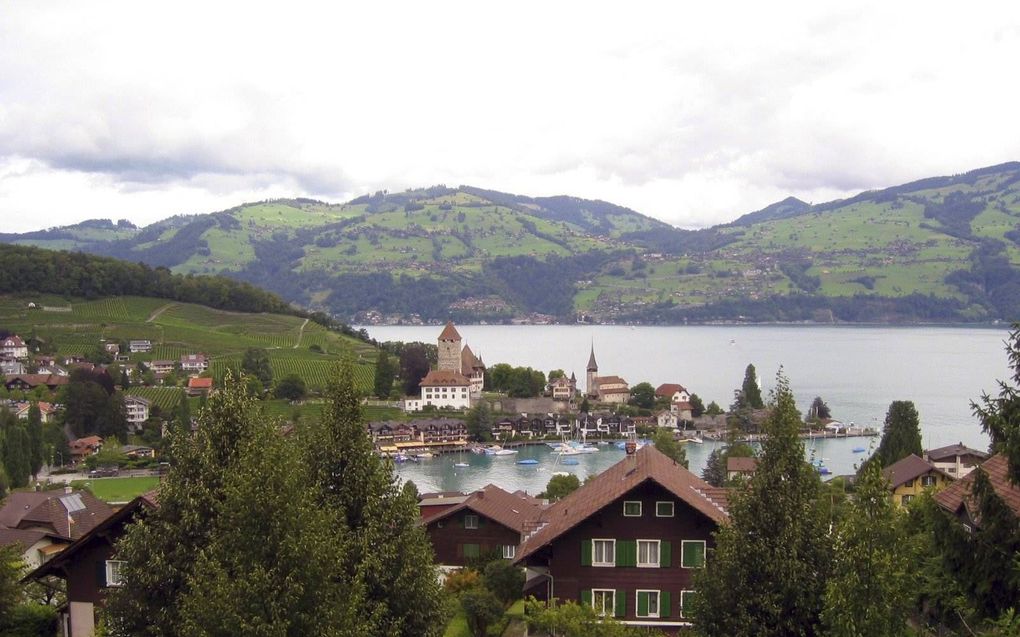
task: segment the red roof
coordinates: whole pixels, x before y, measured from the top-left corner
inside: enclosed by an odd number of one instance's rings
[[[211,389],[213,386],[213,378],[208,378],[193,377],[189,378],[188,387],[191,389]]]
[[[461,340],[461,336],[454,326],[453,321],[448,321],[440,335],[438,340],[452,340],[457,341]]]
[[[727,457],[727,471],[744,472],[748,473],[756,471],[758,460],[756,457]]]
[[[15,348],[25,347],[25,343],[19,336],[15,335],[11,335],[4,339],[2,343],[2,347],[17,347]]]
[[[1009,465],[1007,457],[1002,454],[996,454],[990,458],[965,477],[956,481],[935,495],[935,500],[941,507],[954,514],[958,512],[962,505],[966,508],[971,519],[978,523],[977,507],[971,495],[972,486],[978,471],[983,471],[988,477],[995,492],[1013,512],[1016,516],[1020,517],[1020,486],[1013,484],[1009,478]]]
[[[433,386],[470,386],[470,380],[463,375],[457,372],[445,370],[431,370],[420,383],[420,387]]]
[[[663,397],[670,398],[679,391],[687,391],[681,384],[670,384],[666,383],[659,386],[656,390],[656,395]]]
[[[710,485],[650,445],[646,445],[630,456],[625,458],[543,511],[536,521],[541,527],[524,541],[517,562],[548,545],[574,527],[646,481],[655,482],[717,524],[721,524],[729,520],[726,508],[728,504],[727,491]]]

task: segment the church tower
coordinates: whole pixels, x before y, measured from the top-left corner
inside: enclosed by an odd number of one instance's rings
[[[438,370],[443,371],[452,371],[458,373],[463,373],[462,368],[462,361],[461,346],[462,338],[450,320],[448,322],[438,339]]]
[[[596,385],[595,381],[597,377],[598,368],[594,353],[593,344],[592,347],[590,357],[587,365],[586,390],[589,395],[594,395],[597,391]]]

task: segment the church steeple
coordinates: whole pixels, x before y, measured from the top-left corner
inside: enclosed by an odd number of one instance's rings
[[[587,366],[586,370],[591,371],[598,372],[598,367],[595,358],[593,344],[592,347],[590,357]]]

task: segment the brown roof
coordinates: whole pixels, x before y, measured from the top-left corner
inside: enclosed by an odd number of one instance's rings
[[[978,471],[984,471],[991,483],[994,491],[1016,515],[1020,518],[1020,487],[1010,482],[1009,477],[1009,465],[1007,457],[1002,454],[996,454],[983,463],[976,469],[965,477],[951,484],[935,495],[935,501],[943,508],[954,514],[959,510],[961,506],[965,506],[972,520],[977,521],[977,507],[971,496],[971,488]]]
[[[49,537],[53,535],[44,531],[7,528],[0,528],[0,546],[4,546],[12,544],[18,544],[22,547],[22,551],[26,550],[44,538]]]
[[[461,340],[461,336],[456,329],[452,321],[448,321],[440,335],[438,340],[452,340],[457,341]]]
[[[523,534],[536,519],[544,508],[542,501],[532,497],[523,492],[510,493],[490,483],[481,489],[470,494],[457,505],[428,518],[425,522],[430,523],[447,517],[461,510],[468,509],[497,522],[504,526]],[[442,503],[433,498],[430,503],[437,504]]]
[[[31,387],[43,385],[52,386],[65,385],[69,383],[69,378],[66,376],[62,376],[54,374],[19,374],[15,375],[8,375],[5,382],[9,383],[16,380],[20,380]]]
[[[925,454],[928,459],[932,461],[939,461],[954,458],[958,456],[964,456],[971,455],[983,460],[988,458],[989,454],[985,452],[967,447],[961,442],[955,444],[926,451]]]
[[[462,371],[468,371],[478,367],[484,367],[484,365],[479,357],[476,357],[468,345],[464,345],[461,355],[461,367]]]
[[[0,511],[0,519],[6,527],[21,528],[35,526],[49,527],[56,535],[69,539],[77,539],[111,515],[114,509],[85,490],[68,494],[53,491],[18,494],[12,494]]]
[[[11,335],[3,340],[2,347],[25,347],[25,342],[17,335]]]
[[[74,440],[69,445],[72,450],[76,448],[94,447],[103,443],[103,439],[97,435],[90,436]]]
[[[678,391],[687,391],[681,384],[661,384],[656,390],[656,396],[671,397]]]
[[[470,380],[466,377],[458,372],[445,370],[431,370],[420,383],[420,387],[431,386],[466,386],[470,385]]]
[[[552,542],[575,526],[643,483],[650,480],[658,484],[719,525],[729,519],[726,510],[728,502],[726,489],[713,487],[650,445],[646,445],[629,457],[625,458],[586,483],[563,499],[546,508],[536,521],[542,526],[524,541],[517,562]]]
[[[757,469],[758,460],[756,457],[727,457],[727,471],[748,472],[753,472]]]
[[[600,385],[605,384],[627,384],[625,380],[618,376],[601,376],[596,378],[596,384]]]
[[[893,489],[907,482],[925,474],[931,472],[947,475],[923,459],[914,454],[910,455],[886,467],[882,471],[882,475],[890,484]]]

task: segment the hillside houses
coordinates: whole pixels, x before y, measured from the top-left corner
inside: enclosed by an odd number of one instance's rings
[[[10,335],[0,340],[0,358],[23,360],[28,358],[28,349],[27,345],[22,338],[17,335]]]

